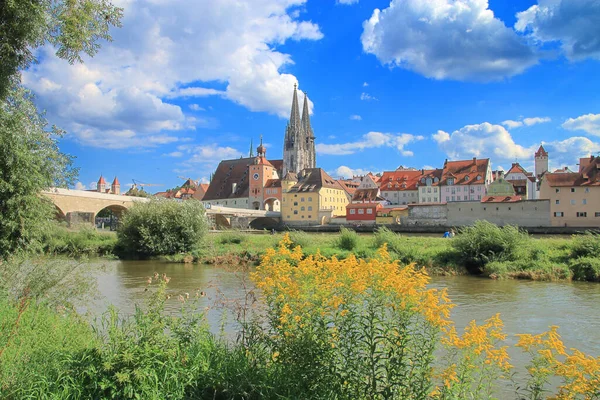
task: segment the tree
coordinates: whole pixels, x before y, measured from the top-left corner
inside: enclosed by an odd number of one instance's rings
[[[72,63],[82,61],[81,52],[93,56],[99,49],[99,39],[110,40],[109,27],[120,25],[122,9],[115,7],[107,0],[3,0],[0,5],[0,258],[4,258],[21,249],[32,249],[44,226],[54,211],[53,205],[40,196],[39,192],[52,186],[64,186],[72,184],[77,172],[72,166],[73,158],[62,153],[56,144],[64,132],[56,127],[48,128],[48,123],[33,103],[33,95],[20,85],[20,71],[35,62],[34,49],[46,43],[54,45],[58,56]]]
[[[0,86],[0,99],[4,99],[13,83],[19,82],[19,70],[26,68],[36,61],[34,49],[46,43],[54,45],[58,56],[67,60],[71,63],[82,61],[81,52],[93,56],[99,49],[99,40],[112,40],[109,32],[110,26],[119,26],[123,9],[114,6],[107,0],[4,0],[0,6]]]

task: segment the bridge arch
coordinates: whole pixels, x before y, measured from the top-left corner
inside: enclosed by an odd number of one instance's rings
[[[268,229],[266,230],[274,229],[278,227],[280,222],[278,218],[266,217],[260,217],[251,221],[249,225],[250,228],[259,230]]]
[[[279,212],[281,209],[281,201],[274,197],[270,197],[272,198],[267,198],[264,202],[264,210],[271,211]]]

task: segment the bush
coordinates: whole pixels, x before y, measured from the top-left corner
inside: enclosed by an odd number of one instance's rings
[[[585,281],[589,281],[600,282],[600,258],[594,257],[583,257],[570,261],[569,267],[573,274],[573,279],[578,280]]]
[[[486,221],[477,221],[473,226],[467,227],[460,230],[458,235],[452,241],[452,247],[459,253],[460,260],[471,273],[480,273],[484,271],[486,265],[493,261],[511,261],[517,259],[520,252],[528,243],[529,237],[527,233],[514,226],[509,226],[501,227]]]
[[[387,244],[389,250],[394,248],[399,237],[400,236],[390,230],[386,227],[379,227],[373,236],[374,240],[373,244],[376,249],[381,248],[385,244]]]
[[[80,256],[105,256],[113,254],[117,239],[115,233],[107,233],[99,232],[91,227],[85,227],[77,231],[70,231],[55,223],[51,223],[45,230],[41,241],[44,253],[56,255],[65,255],[73,257]]]
[[[221,244],[240,244],[246,240],[246,236],[240,232],[232,231],[228,231],[224,233],[220,233],[218,241]]]
[[[343,250],[352,251],[357,247],[359,239],[358,234],[353,230],[342,227],[340,231],[340,235],[337,240],[336,246]]]
[[[310,236],[310,235],[303,231],[294,230],[289,233],[289,237],[291,241],[290,246],[290,247],[294,247],[299,246],[303,248],[309,247],[311,241]]]
[[[146,203],[137,203],[124,214],[117,232],[118,242],[118,251],[125,256],[137,256],[143,258],[152,256],[169,255],[192,252],[199,247],[207,231],[207,224],[204,207],[200,202],[194,201],[179,202],[164,200],[152,200]]]
[[[570,247],[570,258],[591,257],[596,257],[600,255],[600,234],[594,233],[588,231],[583,235],[574,235]]]

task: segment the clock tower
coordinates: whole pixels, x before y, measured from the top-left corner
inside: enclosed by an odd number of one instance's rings
[[[276,168],[266,159],[266,149],[262,142],[262,135],[260,143],[257,149],[257,155],[253,160],[249,167],[249,205],[251,209],[263,210],[268,209],[273,210],[275,205],[279,208],[281,198],[280,189],[273,187],[279,179]]]

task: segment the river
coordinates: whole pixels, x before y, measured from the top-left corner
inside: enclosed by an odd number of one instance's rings
[[[460,332],[473,319],[481,322],[498,312],[505,323],[508,345],[512,347],[517,341],[516,333],[536,334],[547,330],[550,325],[559,325],[559,331],[567,348],[575,347],[589,355],[600,356],[600,284],[580,282],[541,282],[506,280],[500,281],[470,276],[432,277],[431,287],[447,288],[449,296],[456,305],[452,312],[452,317]],[[207,293],[200,300],[200,308],[209,307],[208,319],[215,332],[220,329],[221,314],[212,306],[216,303],[245,301],[244,287],[252,289],[247,273],[235,272],[224,268],[207,265],[167,263],[146,261],[138,262],[104,261],[105,269],[97,275],[99,296],[91,310],[93,314],[101,314],[109,304],[116,305],[125,315],[133,312],[136,303],[142,304],[149,293],[145,291],[147,278],[155,272],[172,277],[167,289],[173,297],[165,303],[167,311],[176,312],[181,306],[177,295],[189,293],[192,298],[196,290]],[[516,348],[510,348],[510,355],[518,370],[522,370],[527,359]],[[233,324],[226,324],[225,329],[230,336],[234,336]],[[510,389],[506,387],[505,398],[515,398],[507,395]]]

